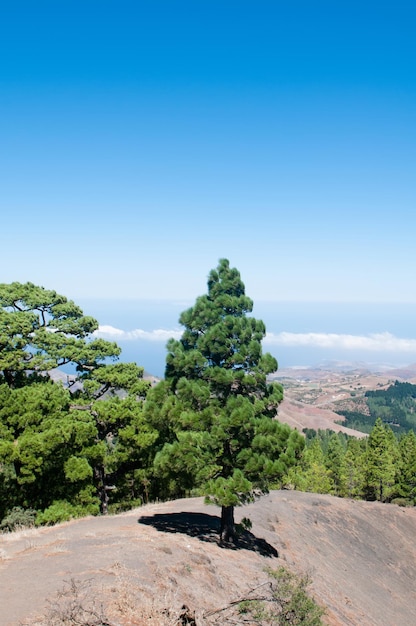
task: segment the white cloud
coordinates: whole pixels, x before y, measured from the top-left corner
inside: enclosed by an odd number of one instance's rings
[[[399,338],[388,332],[378,333],[366,335],[358,335],[327,333],[296,333],[282,332],[278,334],[270,333],[266,334],[265,343],[282,346],[299,347],[325,348],[330,349],[365,350],[375,352],[401,352],[405,353],[416,352],[416,339]]]
[[[302,347],[330,349],[359,350],[373,352],[389,352],[416,353],[416,339],[400,338],[388,332],[360,335],[328,333],[300,333],[282,332],[277,334],[273,333],[267,333],[263,344],[291,347]],[[178,329],[174,330],[158,329],[148,331],[137,329],[126,331],[107,325],[102,325],[94,334],[95,336],[115,341],[135,341],[139,340],[151,342],[161,342],[165,343],[171,338],[180,339],[182,331]]]
[[[135,329],[130,331],[126,331],[107,325],[102,325],[94,334],[94,336],[110,340],[139,340],[159,342],[165,342],[171,338],[179,339],[183,332],[179,330],[172,330],[158,329],[150,331],[146,331],[141,329]]]
[[[93,334],[96,336],[108,338],[122,337],[125,333],[125,331],[121,330],[109,325],[103,325],[98,327],[98,330]]]

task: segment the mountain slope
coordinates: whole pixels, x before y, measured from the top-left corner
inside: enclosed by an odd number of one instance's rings
[[[336,432],[342,432],[348,435],[360,438],[366,437],[367,434],[335,423],[343,418],[340,415],[329,409],[319,407],[292,399],[286,397],[279,406],[277,418],[281,422],[285,423],[301,432],[306,428],[317,430],[330,430]]]
[[[184,603],[195,611],[200,624],[211,624],[205,613],[226,607],[232,601],[246,597],[249,590],[268,579],[263,568],[284,566],[299,573],[310,574],[312,581],[311,590],[319,602],[327,607],[326,623],[333,625],[396,626],[416,623],[416,607],[414,585],[416,577],[416,509],[403,509],[393,505],[346,500],[323,495],[277,490],[248,506],[237,510],[237,519],[248,516],[253,524],[252,531],[244,536],[240,549],[227,549],[217,546],[218,508],[205,506],[200,498],[148,505],[121,515],[77,520],[57,526],[0,536],[0,586],[1,626],[15,626],[45,612],[49,602],[62,587],[65,581],[89,581],[89,595],[107,607],[116,624],[123,626],[143,623],[138,616],[146,607],[179,609]],[[215,624],[227,624],[227,611],[219,611]]]

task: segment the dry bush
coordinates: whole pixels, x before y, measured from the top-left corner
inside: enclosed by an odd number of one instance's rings
[[[307,577],[299,577],[282,568],[275,570],[267,570],[268,580],[250,590],[243,596],[218,609],[204,612],[200,609],[194,610],[185,605],[174,591],[167,589],[144,589],[134,582],[134,573],[116,562],[108,572],[114,575],[115,579],[111,586],[97,588],[93,584],[93,580],[82,581],[71,579],[49,604],[47,611],[40,619],[25,622],[19,626],[221,626],[257,625],[262,626],[318,626],[322,624],[321,618],[324,612],[306,592],[311,580]]]
[[[21,626],[116,626],[107,619],[103,605],[97,601],[97,597],[92,587],[92,581],[81,581],[74,579],[65,582],[63,589],[58,592],[56,598],[48,603],[49,605],[44,615],[38,618],[24,622]]]
[[[72,579],[66,582],[63,589],[59,591],[54,599],[48,603],[48,607],[43,616],[21,622],[19,626],[171,626],[196,625],[192,611],[183,605],[177,608],[165,608],[170,606],[174,607],[178,599],[171,593],[159,595],[156,599],[130,581],[127,570],[117,574],[116,582],[109,588],[95,588],[92,580],[83,581]]]
[[[212,625],[218,625],[239,626],[245,624],[264,626],[322,626],[322,617],[325,612],[307,592],[307,588],[311,583],[309,576],[298,576],[288,571],[283,566],[275,570],[269,569],[265,570],[269,576],[269,580],[248,591],[245,597],[236,600],[222,608],[205,614],[205,618],[209,618]]]

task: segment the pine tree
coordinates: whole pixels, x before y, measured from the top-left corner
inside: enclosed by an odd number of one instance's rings
[[[303,490],[318,493],[333,493],[334,489],[334,485],[331,479],[331,473],[325,464],[325,460],[320,440],[316,436],[304,451],[301,466],[303,470]]]
[[[158,433],[145,423],[143,417],[143,403],[149,384],[143,380],[143,369],[132,363],[108,363],[117,359],[121,351],[117,344],[94,338],[93,333],[98,327],[98,321],[84,314],[76,304],[58,293],[31,284],[0,284],[0,475],[1,517],[14,506],[30,507],[39,511],[38,520],[49,522],[84,513],[108,512],[109,492],[116,486],[114,499],[123,504],[136,496],[139,487],[136,482],[143,480],[149,464],[149,451]],[[70,363],[75,364],[80,382],[78,392],[51,381],[49,370]]]
[[[70,363],[75,364],[78,371],[87,377],[92,369],[109,359],[116,360],[121,351],[115,343],[92,337],[92,333],[98,328],[98,322],[94,318],[84,315],[82,310],[73,302],[52,290],[48,290],[30,283],[23,284],[15,282],[10,284],[0,284],[0,383],[4,381],[11,387],[21,386],[45,376],[52,369]]]
[[[412,430],[402,437],[399,442],[399,452],[400,454],[398,480],[398,490],[399,496],[407,499],[412,504],[416,504],[416,433]]]
[[[96,368],[91,373],[89,379],[84,381],[84,390],[79,396],[73,412],[81,416],[85,411],[91,418],[95,427],[95,445],[91,445],[87,452],[93,469],[93,481],[99,498],[101,514],[107,514],[110,501],[110,491],[114,494],[111,500],[112,505],[125,508],[128,501],[130,506],[136,498],[140,502],[140,482],[146,475],[150,462],[150,451],[158,434],[144,419],[143,405],[150,383],[143,379],[143,368],[133,363],[117,363]]]
[[[346,469],[344,457],[345,457],[345,450],[338,433],[332,433],[329,439],[327,450],[325,456],[325,466],[329,471],[330,478],[333,485],[333,492],[335,495],[342,496],[346,495]]]
[[[155,459],[156,472],[178,495],[196,489],[214,503],[221,506],[221,539],[227,541],[235,539],[234,507],[248,502],[267,491],[271,482],[280,479],[290,465],[294,464],[303,444],[303,436],[275,420],[277,408],[283,397],[282,386],[268,381],[266,376],[277,369],[277,362],[271,355],[262,353],[261,342],[265,335],[265,323],[247,315],[252,311],[253,303],[245,294],[245,288],[238,271],[230,268],[228,260],[222,258],[216,270],[210,272],[208,280],[208,293],[197,298],[194,306],[182,313],[179,320],[184,329],[181,340],[169,340],[165,380],[149,394],[147,405],[153,425],[161,431],[161,448]]]
[[[375,499],[382,502],[390,500],[395,482],[396,471],[395,462],[397,458],[397,454],[396,441],[390,428],[384,425],[381,419],[377,418],[374,426],[369,436],[367,448],[365,477],[367,494],[367,499]]]
[[[0,385],[0,422],[2,426],[2,437],[0,443],[0,476],[4,471],[7,478],[7,491],[4,495],[5,509],[11,509],[14,505],[43,511],[55,502],[64,500],[85,513],[98,512],[98,504],[92,483],[92,469],[86,457],[86,451],[95,441],[95,430],[93,421],[90,416],[84,414],[80,417],[70,412],[70,393],[61,386],[47,379],[41,382],[14,389],[5,384]]]
[[[364,495],[365,477],[366,453],[366,449],[367,443],[366,439],[360,439],[350,438],[347,443],[347,449],[344,458],[346,481],[346,497],[362,499]]]

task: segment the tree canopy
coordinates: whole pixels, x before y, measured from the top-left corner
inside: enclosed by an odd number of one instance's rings
[[[94,318],[84,315],[80,308],[63,296],[32,284],[0,284],[0,493],[0,516],[4,515],[15,506],[38,511],[37,521],[47,523],[86,513],[107,513],[111,493],[113,506],[127,506],[141,501],[140,492],[144,480],[143,469],[149,467],[149,450],[158,434],[143,421],[143,405],[150,383],[143,380],[143,369],[134,363],[115,363],[121,351],[117,344],[94,338],[92,334],[99,326]],[[75,364],[81,384],[76,390],[52,381],[49,370],[69,363]]]
[[[10,284],[0,284],[0,376],[11,388],[23,384],[27,384],[27,376],[31,374],[33,378],[54,368],[70,363],[75,364],[79,373],[86,373],[107,359],[116,359],[121,351],[117,344],[100,339],[92,338],[92,334],[98,327],[98,323],[93,317],[85,316],[80,308],[73,302],[51,290],[28,283],[23,284],[15,282]]]

